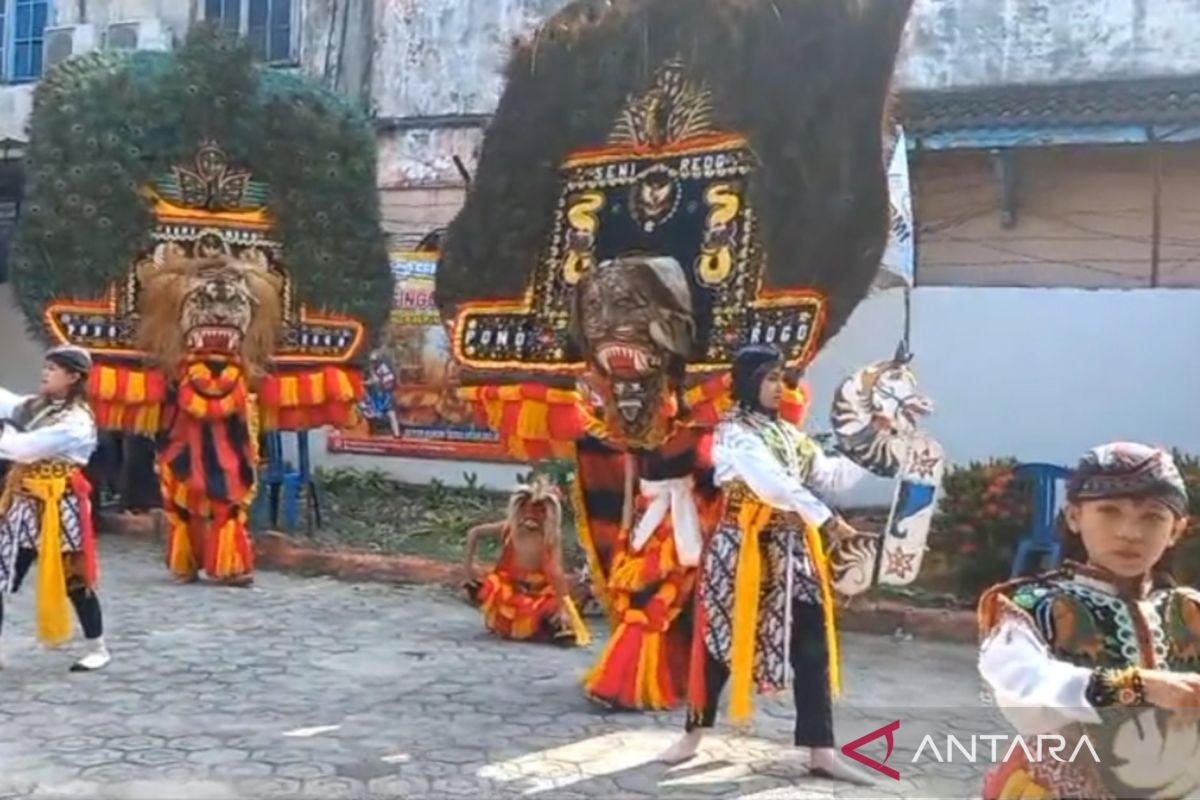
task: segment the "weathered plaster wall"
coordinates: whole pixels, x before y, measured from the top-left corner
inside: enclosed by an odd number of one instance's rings
[[[32,111],[33,85],[26,85],[0,86],[0,139],[15,139],[19,141],[25,141],[25,129],[29,115]]]
[[[461,185],[462,179],[452,159],[456,156],[461,159],[468,171],[473,171],[482,139],[482,129],[477,127],[420,127],[386,132],[379,138],[379,186],[388,189],[412,186],[434,186]]]
[[[365,108],[371,107],[372,53],[375,35],[375,0],[303,0],[300,16],[300,63],[305,73],[323,82],[326,86],[361,102]]]
[[[502,71],[512,39],[533,29],[540,20],[567,4],[565,0],[378,0],[374,90],[377,110],[382,117],[485,113],[492,111],[502,87]]]
[[[1200,29],[1200,3],[1195,0],[917,0],[909,25],[907,50],[898,75],[901,86],[916,88],[1032,83],[1165,75],[1200,71],[1200,49],[1195,46],[1195,32]]]
[[[899,77],[901,85],[918,88],[1153,75],[1200,71],[1200,49],[1194,46],[1194,32],[1200,28],[1200,3],[1195,0],[916,0]],[[512,37],[531,31],[540,20],[567,4],[567,0],[377,0],[374,86],[377,109],[385,117],[486,113],[492,110],[503,87],[501,73]]]
[[[95,25],[98,38],[105,25],[112,23],[154,18],[159,18],[176,36],[180,36],[196,13],[192,0],[74,0],[70,2],[51,2],[51,17],[50,24],[55,26],[88,23]]]
[[[897,79],[901,87],[930,89],[962,86],[1173,74],[1200,71],[1200,50],[1192,42],[1193,31],[1200,30],[1200,0],[916,0]],[[375,0],[376,52],[373,67],[372,92],[377,113],[384,118],[438,117],[490,113],[503,90],[502,71],[513,37],[529,32],[544,18],[567,4],[567,0]],[[445,185],[459,181],[450,159],[454,154],[468,162],[474,157],[480,131],[442,130],[432,128],[394,130],[381,135],[381,183],[384,187]],[[338,0],[308,0],[318,4]]]

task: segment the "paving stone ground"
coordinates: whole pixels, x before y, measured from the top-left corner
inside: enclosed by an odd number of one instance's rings
[[[851,635],[843,636],[846,693],[837,712],[840,744],[898,718],[907,737],[889,761],[903,776],[869,791],[805,777],[803,760],[787,743],[791,723],[788,699],[762,700],[753,726],[739,733],[720,726],[693,763],[671,769],[653,761],[682,725],[682,714],[624,714],[599,711],[582,699],[577,682],[597,652],[498,642],[483,633],[477,613],[442,589],[344,583],[262,572],[255,590],[170,584],[155,549],[141,542],[102,538],[103,598],[114,664],[99,674],[69,675],[74,648],[45,652],[32,639],[31,591],[9,600],[3,644],[9,665],[0,674],[0,798],[49,797],[216,800],[231,798],[646,798],[776,798],[971,796],[977,791],[975,768],[911,763],[913,729],[970,731],[977,724],[980,703],[972,648]],[[863,750],[883,758],[882,739]]]

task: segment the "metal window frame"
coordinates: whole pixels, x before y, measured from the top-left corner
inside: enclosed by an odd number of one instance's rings
[[[53,0],[0,0],[0,4],[4,11],[4,22],[3,38],[0,42],[0,84],[11,84],[16,85],[37,82],[45,72],[44,60],[38,73],[30,76],[16,77],[15,62],[17,46],[16,23],[16,9],[18,2],[26,2],[31,5],[40,3],[46,5],[46,15],[42,31],[38,37],[28,41],[39,41],[41,48],[45,46],[45,28],[49,26],[53,9]]]
[[[0,0],[0,84],[7,84],[7,77],[10,73],[9,60],[11,56],[11,49],[8,43],[10,26],[9,5],[10,0]]]
[[[270,24],[272,7],[275,3],[284,2],[289,4],[288,54],[284,59],[264,59],[263,63],[269,66],[287,67],[298,65],[300,61],[301,1],[297,0],[261,0],[267,4],[267,44],[268,51],[270,46]],[[250,0],[239,0],[237,35],[244,38],[249,36]],[[209,20],[205,9],[204,19]],[[7,0],[12,3],[16,0]]]
[[[8,83],[8,60],[11,54],[11,49],[8,45],[8,29],[10,29],[10,19],[8,19],[8,0],[0,0],[0,84],[4,84]]]

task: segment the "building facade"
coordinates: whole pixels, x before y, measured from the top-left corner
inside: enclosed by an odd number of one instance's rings
[[[916,231],[916,287],[911,297],[912,342],[920,375],[943,409],[933,424],[955,462],[1004,455],[1065,461],[1094,440],[1119,436],[1155,440],[1200,453],[1200,430],[1191,421],[1191,398],[1200,393],[1200,358],[1190,355],[1190,343],[1200,339],[1200,278],[1197,175],[1200,165],[1200,5],[1192,0],[917,0],[897,81],[899,117],[908,133]],[[36,72],[68,51],[109,46],[168,47],[199,19],[219,19],[249,38],[263,59],[282,69],[299,69],[362,102],[377,119],[383,223],[398,247],[411,245],[448,222],[459,209],[489,115],[503,90],[503,70],[513,38],[526,35],[568,0],[74,0],[0,0],[0,260],[6,223],[19,213],[20,155]],[[903,293],[888,290],[869,300],[809,371],[818,397],[828,397],[837,381],[852,369],[891,352],[903,326]],[[3,313],[0,325],[15,325],[14,314]],[[0,382],[8,379],[0,353]]]

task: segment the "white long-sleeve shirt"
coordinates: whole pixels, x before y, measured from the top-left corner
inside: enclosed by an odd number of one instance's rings
[[[846,490],[867,475],[867,471],[845,458],[826,455],[814,444],[814,455],[807,475],[793,476],[757,432],[734,419],[723,423],[717,430],[713,454],[716,482],[718,486],[741,480],[765,503],[781,511],[797,513],[809,524],[819,528],[834,515],[819,496],[828,496]],[[804,434],[793,430],[792,435],[799,442],[804,441]]]
[[[85,407],[75,406],[57,416],[49,423],[21,432],[5,425],[0,435],[0,459],[20,463],[33,463],[53,458],[65,460],[81,465],[86,465],[97,445],[97,434],[95,422],[91,414]],[[9,418],[20,404],[29,399],[0,388],[0,418]]]
[[[1086,693],[1092,670],[1054,658],[1045,644],[1028,623],[1015,616],[1003,618],[981,648],[979,671],[1000,710],[1019,733],[1026,736],[1055,733],[1072,723],[1100,723],[1100,716],[1087,700]]]

